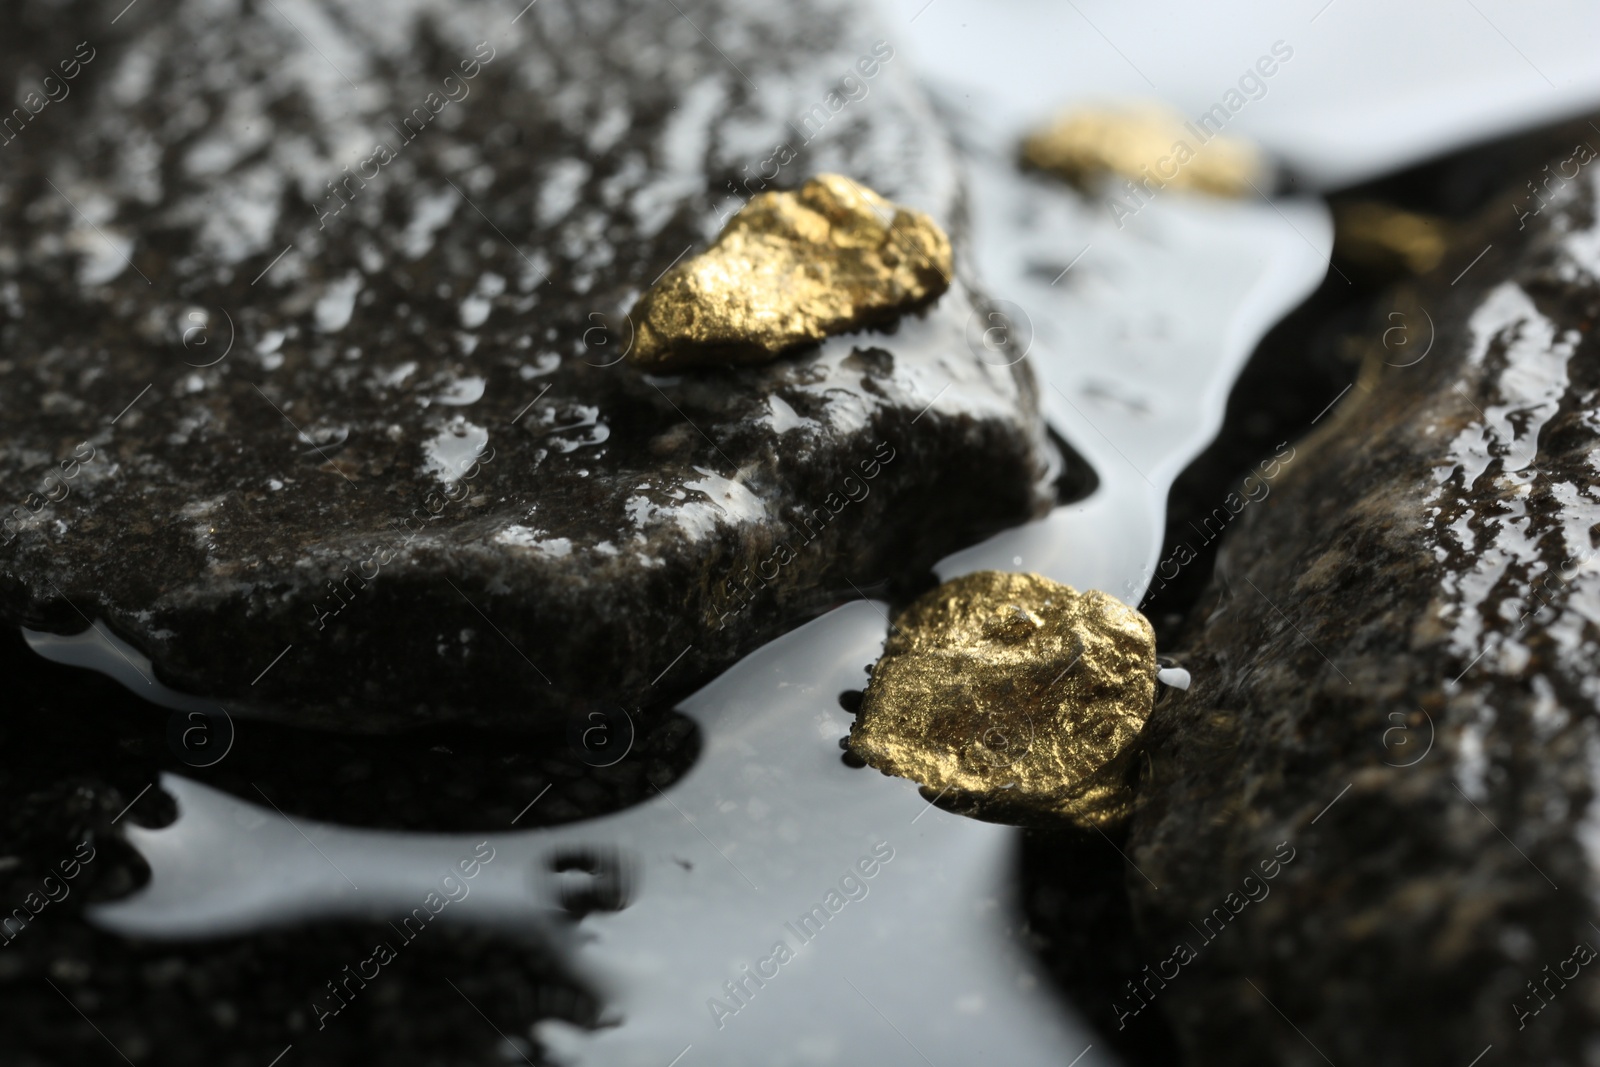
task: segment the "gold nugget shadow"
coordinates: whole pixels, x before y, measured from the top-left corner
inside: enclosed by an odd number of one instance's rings
[[[891,202],[857,182],[833,173],[810,178],[797,191],[760,193],[733,216],[709,249],[675,266],[639,298],[630,315],[638,330],[628,361],[645,370],[670,370],[703,365],[766,363],[797,346],[888,322],[937,299],[949,286],[953,267],[950,241],[942,229],[926,214]]]

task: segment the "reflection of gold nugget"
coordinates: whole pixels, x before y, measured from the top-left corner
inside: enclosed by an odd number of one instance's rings
[[[1127,815],[1130,798],[1127,752],[1153,707],[1157,669],[1153,629],[1142,614],[1101,591],[1082,592],[1039,576],[988,571],[957,578],[920,597],[896,619],[883,656],[874,667],[849,742],[850,751],[882,771],[914,780],[974,815],[1005,821],[1039,821],[1039,816],[1064,817],[1084,826],[1105,826]]]
[[[1411,212],[1376,201],[1336,201],[1333,205],[1335,224],[1335,255],[1342,259],[1385,281],[1405,273],[1424,274],[1438,264],[1445,253],[1450,233],[1443,219]]]
[[[950,241],[926,214],[895,205],[848,178],[823,174],[809,180],[796,192],[770,192],[757,195],[737,213],[708,250],[676,266],[640,298],[632,313],[638,337],[628,359],[647,369],[671,369],[704,363],[765,363],[792,346],[884,322],[936,298],[947,289],[952,268]]]
[[[1108,177],[1125,178],[1150,191],[1164,186],[1234,197],[1253,194],[1252,183],[1264,191],[1271,179],[1266,158],[1253,144],[1189,124],[1162,106],[1145,104],[1119,108],[1077,108],[1061,114],[1056,120],[1025,138],[1020,152],[1024,165],[1052,172],[1084,188],[1092,187]]]

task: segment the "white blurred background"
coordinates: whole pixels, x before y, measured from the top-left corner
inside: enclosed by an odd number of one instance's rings
[[[1294,52],[1266,82],[1266,94],[1248,102],[1230,122],[1228,131],[1256,139],[1320,189],[1342,186],[1481,140],[1600,107],[1600,3],[1588,0],[1224,0],[1131,4],[1113,0],[885,0],[885,23],[893,43],[948,89],[961,93],[1007,129],[1020,129],[1068,103],[1092,99],[1148,98],[1164,101],[1191,118],[1213,105],[1278,40]]]

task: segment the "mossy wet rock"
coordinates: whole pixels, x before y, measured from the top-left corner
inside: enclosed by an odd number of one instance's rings
[[[1166,980],[1113,994],[1132,1027],[1149,1011],[1167,1015],[1193,1064],[1244,1064],[1589,1063],[1600,1002],[1575,949],[1599,944],[1592,893],[1600,868],[1595,846],[1600,654],[1600,507],[1594,458],[1600,451],[1600,361],[1592,326],[1600,314],[1600,205],[1594,175],[1583,171],[1519,228],[1522,179],[1465,225],[1437,268],[1380,310],[1357,387],[1298,449],[1295,463],[1228,536],[1211,589],[1175,654],[1193,674],[1193,687],[1159,701],[1145,732],[1146,766],[1128,842],[1128,881],[1146,957]],[[1179,944],[1196,952],[1176,979],[1166,972]],[[1379,337],[1396,324],[1411,332],[1403,348]],[[1573,153],[1570,140],[1549,154],[1552,172]]]
[[[952,228],[960,195],[952,149],[890,46],[866,54],[881,35],[849,6],[819,1],[754,12],[715,3],[502,6],[417,3],[400,14],[340,0],[304,28],[320,53],[275,9],[146,0],[117,21],[63,105],[50,105],[21,134],[0,181],[0,482],[10,502],[0,555],[0,614],[7,623],[72,632],[97,619],[150,655],[163,682],[240,708],[270,706],[309,722],[373,730],[453,716],[516,724],[603,702],[631,707],[679,696],[776,634],[880,581],[918,582],[939,556],[1041,511],[1053,465],[1027,368],[985,365],[963,341],[972,299],[962,277],[933,305],[871,331],[833,338],[762,367],[652,376],[620,362],[634,334],[624,312],[674,262],[706,245],[781,157],[777,188],[839,172]],[[0,71],[72,53],[77,40],[53,29],[78,15],[23,5]],[[788,123],[854,71],[873,88],[802,139]],[[694,27],[723,27],[713,47]]]

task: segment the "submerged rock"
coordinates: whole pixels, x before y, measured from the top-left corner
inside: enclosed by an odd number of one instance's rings
[[[1050,823],[1063,818],[1083,826],[1107,825],[1125,817],[1131,800],[1129,746],[1145,723],[1154,698],[1157,671],[1153,630],[1140,613],[1097,589],[1083,593],[1037,575],[984,571],[954,579],[923,595],[895,619],[883,656],[874,667],[848,742],[851,752],[881,771],[914,780],[958,810],[988,819]]]
[[[1221,553],[1214,583],[1176,654],[1193,673],[1193,688],[1158,702],[1141,745],[1149,757],[1130,829],[1128,883],[1150,968],[1114,997],[1121,1024],[1135,1027],[1150,1007],[1169,1017],[1193,1064],[1590,1063],[1600,1012],[1600,986],[1584,978],[1600,937],[1593,894],[1600,879],[1600,547],[1600,372],[1592,326],[1600,310],[1600,190],[1595,173],[1557,162],[1572,159],[1570,142],[1550,166],[1564,176],[1537,217],[1517,216],[1521,181],[1460,231],[1436,271],[1398,293],[1368,338],[1368,360],[1355,389],[1305,443],[1269,498],[1243,515]],[[1404,347],[1382,330],[1410,331]]]
[[[845,176],[824,174],[808,180],[797,192],[762,192],[736,214],[709,249],[673,268],[643,296],[631,315],[639,330],[629,360],[646,369],[671,369],[710,363],[763,363],[798,345],[888,322],[935,299],[947,289],[953,268],[948,237],[926,214],[892,204]]]
[[[962,278],[933,306],[882,331],[834,338],[767,366],[660,377],[617,365],[636,338],[625,312],[662,272],[709,241],[748,197],[819,172],[844,173],[960,233],[955,155],[894,52],[850,6],[825,0],[752,11],[716,3],[531,5],[413,3],[381,14],[354,0],[321,8],[147,0],[120,16],[71,89],[23,128],[0,180],[0,485],[11,500],[0,542],[0,613],[7,623],[72,632],[97,619],[149,655],[162,682],[227,704],[283,708],[302,721],[373,730],[452,716],[519,724],[597,703],[671,700],[783,630],[882,579],[915,585],[939,556],[1044,508],[1054,464],[1026,367],[985,364],[963,340],[973,300]],[[60,9],[23,5],[0,71],[74,53]]]

